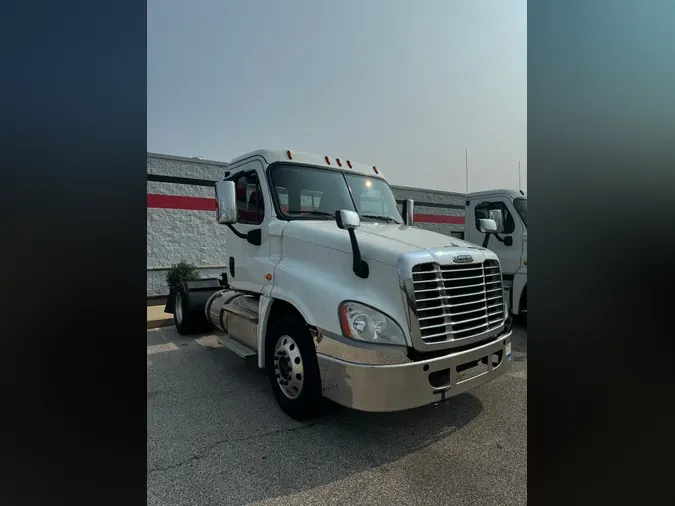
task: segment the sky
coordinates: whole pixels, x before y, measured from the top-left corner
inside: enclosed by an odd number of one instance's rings
[[[527,22],[525,0],[345,0],[337,1],[315,0],[148,0],[147,107],[147,150],[153,152],[224,161],[257,149],[289,149],[354,160],[381,168],[390,184],[459,192],[466,191],[465,149],[468,153],[469,191],[519,187],[519,161],[521,188],[527,189]]]

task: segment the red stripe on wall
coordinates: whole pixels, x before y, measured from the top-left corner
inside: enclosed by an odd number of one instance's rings
[[[216,211],[216,202],[214,198],[192,197],[169,195],[147,194],[147,207],[150,208],[173,209],[190,210],[207,211]]]
[[[169,195],[147,194],[147,208],[170,209],[208,211],[216,211],[216,199],[200,197],[192,197]],[[424,223],[451,224],[463,225],[465,221],[463,216],[454,216],[427,214],[415,214],[414,217],[415,222]]]
[[[465,220],[463,216],[452,216],[442,215],[424,214],[420,214],[414,213],[414,222],[427,223],[459,224],[464,224]]]

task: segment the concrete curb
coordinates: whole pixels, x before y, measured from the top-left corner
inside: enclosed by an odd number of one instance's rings
[[[173,318],[166,318],[168,319],[156,320],[151,320],[147,321],[147,330],[171,326],[173,325]]]
[[[152,329],[170,326],[173,325],[173,315],[164,312],[164,305],[153,305],[147,307],[147,329]]]

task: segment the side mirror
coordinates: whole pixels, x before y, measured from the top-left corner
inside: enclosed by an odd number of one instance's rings
[[[338,228],[345,230],[352,230],[360,226],[360,217],[358,213],[354,211],[346,210],[338,210],[336,213],[336,221]]]
[[[228,225],[235,224],[237,221],[236,187],[233,181],[220,181],[216,183],[215,190],[217,204],[216,215],[217,213],[216,219],[219,224]]]
[[[338,228],[348,231],[352,248],[353,260],[353,272],[359,277],[364,279],[369,276],[369,268],[367,263],[362,258],[355,232],[355,229],[360,226],[360,217],[357,212],[348,210],[337,210],[335,217]]]
[[[414,199],[407,199],[403,201],[402,207],[404,224],[412,227],[414,220]]]
[[[481,232],[488,234],[494,234],[498,233],[498,229],[495,220],[491,219],[480,219],[479,222]]]
[[[496,226],[496,233],[502,233],[504,229],[504,223],[503,214],[501,210],[497,209],[498,210],[489,210],[489,218],[495,222]]]

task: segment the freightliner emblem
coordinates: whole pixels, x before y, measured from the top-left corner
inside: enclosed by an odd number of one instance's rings
[[[453,256],[453,261],[456,263],[466,263],[473,262],[473,258],[471,255],[467,254],[458,254]]]

